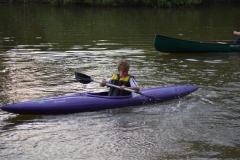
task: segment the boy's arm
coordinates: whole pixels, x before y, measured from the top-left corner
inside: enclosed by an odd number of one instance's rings
[[[126,87],[133,90],[138,91],[140,90],[140,88],[134,78],[131,77],[130,79],[130,83],[131,87]],[[121,89],[123,89],[127,86],[121,86],[120,90]]]
[[[232,33],[238,36],[240,36],[240,32],[235,31]]]

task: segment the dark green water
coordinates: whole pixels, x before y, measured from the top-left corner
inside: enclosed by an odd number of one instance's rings
[[[169,9],[103,8],[58,7],[39,5],[0,5],[0,104],[81,92],[100,91],[105,90],[94,83],[83,85],[75,81],[73,71],[79,71],[85,73],[98,80],[108,77],[117,71],[116,64],[120,59],[127,59],[131,64],[130,74],[135,76],[138,83],[142,88],[161,86],[188,84],[195,84],[200,87],[196,92],[182,99],[157,104],[96,112],[53,116],[29,116],[10,114],[0,110],[0,159],[143,159],[240,159],[240,53],[207,53],[175,54],[161,53],[154,50],[153,41],[156,33],[183,39],[196,40],[229,40],[237,38],[232,34],[234,30],[240,30],[239,18],[235,16],[240,14],[239,6],[226,6],[222,7]]]

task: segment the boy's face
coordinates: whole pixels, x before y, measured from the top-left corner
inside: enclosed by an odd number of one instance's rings
[[[130,71],[126,69],[124,70],[120,70],[119,73],[121,78],[123,78],[127,76],[128,76],[128,71]]]

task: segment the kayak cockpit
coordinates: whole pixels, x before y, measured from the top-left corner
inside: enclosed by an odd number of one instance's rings
[[[104,98],[111,99],[121,99],[132,98],[132,95],[126,96],[108,96],[108,92],[99,92],[95,93],[87,93],[86,95],[90,97]]]

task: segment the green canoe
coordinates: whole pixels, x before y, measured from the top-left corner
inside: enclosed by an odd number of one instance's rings
[[[158,51],[168,53],[193,53],[212,52],[240,52],[240,44],[233,44],[233,40],[229,40],[211,41],[194,41],[178,39],[160,35],[156,34],[155,36],[154,43],[155,49]]]

